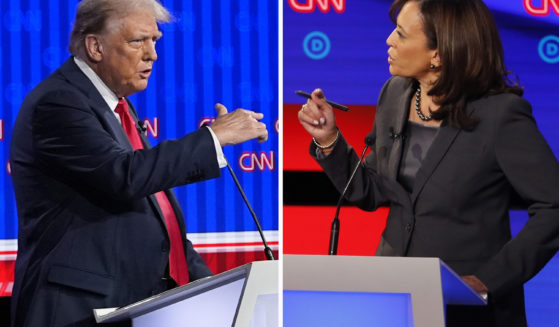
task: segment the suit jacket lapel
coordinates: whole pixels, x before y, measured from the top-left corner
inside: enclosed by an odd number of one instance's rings
[[[102,97],[93,84],[74,62],[74,58],[70,57],[60,68],[61,73],[77,88],[85,94],[90,100],[91,107],[97,114],[101,118],[101,122],[109,133],[115,138],[117,142],[123,146],[127,146],[131,147],[130,143],[122,127],[116,118],[111,108],[109,108],[106,102]]]
[[[450,147],[460,130],[449,126],[441,126],[439,131],[428,151],[416,175],[411,197],[412,202],[415,203],[418,195],[428,179],[432,174]]]
[[[172,189],[168,189],[164,191],[175,213],[183,239],[183,243],[185,241],[186,233],[186,227],[184,222],[184,218],[182,212],[175,195]],[[166,227],[165,217],[161,211],[160,207],[155,195],[150,195],[149,198],[156,210],[161,220]],[[143,132],[139,131],[139,134],[145,149],[150,149],[151,145],[148,140],[146,134]],[[127,99],[129,106],[131,116],[138,122],[140,121],[137,112],[132,104]],[[186,248],[185,251],[186,254]]]
[[[152,147],[147,139],[146,134],[142,132],[138,129],[138,132],[141,140],[145,149],[149,149]],[[140,121],[137,113],[132,103],[126,99],[127,103],[128,102],[130,114],[135,121],[138,122]],[[138,123],[136,123],[136,127],[138,128]]]
[[[74,85],[81,91],[88,96],[92,108],[99,116],[103,125],[106,129],[115,139],[119,144],[125,148],[132,149],[132,146],[125,132],[111,108],[109,108],[106,102],[99,93],[93,84],[75,63],[72,56],[60,68],[62,74]],[[157,213],[158,217],[165,227],[164,218],[154,195],[150,195],[148,198]],[[145,148],[151,148],[143,133],[139,133]],[[130,111],[133,117],[137,120],[137,115],[131,103],[129,102]]]
[[[116,118],[111,110],[103,112],[103,117],[106,121],[108,127],[115,138],[120,145],[126,146],[132,149],[132,146],[122,126]]]
[[[394,102],[395,106],[389,110],[393,113],[390,116],[391,120],[389,124],[390,132],[390,136],[393,140],[393,144],[389,155],[388,166],[389,179],[396,181],[397,179],[400,163],[402,157],[403,143],[402,137],[394,137],[394,134],[400,134],[404,132],[405,125],[408,120],[410,101],[413,91],[411,87],[410,87],[407,92],[403,92],[397,101]]]
[[[164,216],[160,208],[159,203],[156,198],[154,194],[153,194],[148,197],[152,205],[157,213],[159,218],[165,227],[167,228]],[[179,215],[177,213],[176,199],[172,196],[168,196],[171,192],[167,189],[165,192],[171,204],[179,222],[180,227],[180,219],[178,219]],[[132,103],[126,99],[127,103],[128,102],[130,114],[135,121],[139,121],[137,113]],[[138,131],[141,140],[145,149],[150,149],[151,146],[146,137],[145,133]],[[126,137],[129,145],[130,143],[128,139],[122,128],[121,129]]]
[[[452,145],[454,141],[461,131],[462,130],[443,123],[441,126],[439,131],[428,151],[416,175],[414,185],[411,196],[412,204],[416,201],[418,196],[428,180]],[[467,112],[470,117],[475,110],[475,105],[471,103],[468,103]]]

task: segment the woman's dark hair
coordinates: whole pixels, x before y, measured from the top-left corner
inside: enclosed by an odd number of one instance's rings
[[[437,103],[441,107],[431,114],[434,119],[446,121],[451,125],[459,128],[468,129],[474,128],[479,119],[467,115],[466,110],[467,101],[479,98],[485,95],[503,93],[514,93],[521,96],[523,92],[517,82],[512,85],[504,61],[504,53],[499,34],[493,17],[486,5],[480,0],[395,0],[390,9],[390,17],[395,24],[396,18],[403,5],[409,1],[416,1],[419,5],[424,25],[424,32],[427,37],[429,49],[438,49],[442,65],[437,68],[440,72],[439,78],[428,93],[438,99]]]

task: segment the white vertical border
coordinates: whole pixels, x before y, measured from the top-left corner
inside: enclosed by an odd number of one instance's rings
[[[278,229],[279,235],[278,239],[279,243],[278,258],[278,326],[283,326],[283,241],[283,158],[283,138],[284,128],[283,119],[283,0],[278,0],[278,112],[279,126],[278,149],[278,179]]]

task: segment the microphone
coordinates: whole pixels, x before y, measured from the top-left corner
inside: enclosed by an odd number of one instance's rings
[[[405,135],[404,134],[395,132],[393,127],[391,127],[389,128],[390,134],[390,138],[394,141],[399,138],[403,139],[401,140],[405,139]]]
[[[376,135],[374,131],[371,131],[365,138],[365,144],[370,147],[372,147],[374,144],[376,139]]]
[[[261,238],[264,245],[264,254],[267,260],[275,260],[274,254],[266,241],[266,237],[264,235],[264,231],[262,230],[262,226],[260,226],[260,222],[256,216],[245,193],[241,184],[237,178],[237,176],[229,164],[229,162],[225,156],[224,152],[223,157],[227,166],[227,168],[231,174],[239,192],[243,198],[250,214],[255,223]],[[201,128],[208,127],[209,125],[207,122],[202,124]]]
[[[271,249],[268,245],[266,240],[262,229],[258,219],[249,202],[234,172],[226,158],[225,159],[228,170],[233,178],[236,185],[239,191],[242,196],[245,203],[248,208],[257,227],[259,233],[264,245],[264,252],[267,260],[275,260],[273,253]]]
[[[242,187],[228,161],[224,153],[224,158],[228,169],[247,207],[248,208],[255,223],[261,238],[264,245],[264,253],[268,261],[269,260],[275,260],[273,253],[271,249],[268,245],[264,235],[263,230],[255,213],[250,204]],[[200,128],[209,127],[209,124],[205,121]]]
[[[140,133],[148,131],[147,130],[147,129],[143,122],[140,120],[138,120],[137,123],[137,128]]]
[[[341,194],[337,203],[336,211],[335,216],[332,222],[331,227],[330,239],[329,248],[329,255],[337,255],[339,232],[340,225],[339,218],[339,214],[344,196],[349,186],[353,179],[360,164],[364,157],[367,150],[374,142],[374,138],[373,131],[366,136],[365,141],[365,147],[346,184]]]

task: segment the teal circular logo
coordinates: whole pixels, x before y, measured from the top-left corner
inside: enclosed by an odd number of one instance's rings
[[[327,35],[319,31],[313,31],[306,35],[303,41],[303,49],[306,55],[310,58],[315,60],[319,60],[325,58],[329,53],[331,48],[331,44],[329,39]]]

